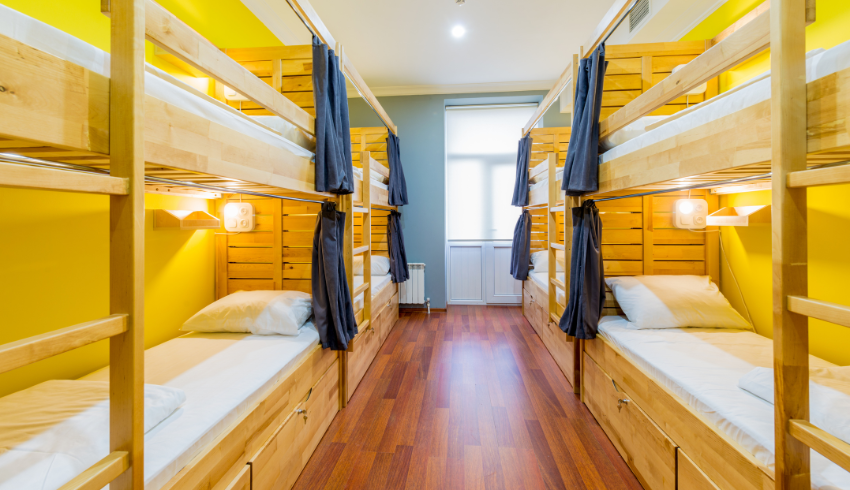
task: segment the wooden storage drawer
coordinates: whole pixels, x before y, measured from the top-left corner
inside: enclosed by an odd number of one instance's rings
[[[585,402],[612,442],[634,473],[644,488],[650,490],[676,490],[676,455],[677,447],[634,401],[629,401],[629,395],[613,386],[612,379],[585,353],[582,377]]]
[[[251,468],[250,464],[245,464],[243,468],[231,482],[224,487],[224,490],[251,490]]]
[[[381,332],[382,338],[382,342],[385,341],[389,334],[392,330],[399,318],[399,296],[397,292],[391,298],[384,313]]]
[[[339,361],[335,361],[319,381],[315,384],[305,400],[298,404],[281,425],[249,461],[251,468],[251,490],[287,490],[292,487],[332,421],[339,409]]]
[[[373,319],[367,329],[358,333],[354,346],[352,351],[346,353],[347,398],[350,399],[380,349],[382,343],[379,332],[381,328],[381,314],[378,319]]]
[[[551,321],[538,331],[539,336],[550,353],[569,382],[574,388],[576,393],[579,385],[580,370],[577,361],[579,354],[578,350],[579,342],[573,338],[566,335],[560,328],[558,324]]]
[[[679,447],[678,452],[678,467],[677,474],[679,490],[721,490]]]

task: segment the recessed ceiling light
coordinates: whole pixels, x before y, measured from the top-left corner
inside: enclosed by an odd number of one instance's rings
[[[460,38],[464,36],[466,31],[464,27],[460,25],[456,25],[458,26],[453,27],[451,31],[452,35],[456,38]]]

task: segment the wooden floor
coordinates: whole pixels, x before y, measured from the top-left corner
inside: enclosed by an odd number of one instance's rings
[[[448,313],[403,313],[347,407],[338,414],[295,486],[297,490],[334,489],[544,489],[638,489],[642,488],[585,406],[580,401],[529,324],[516,307],[450,307]]]

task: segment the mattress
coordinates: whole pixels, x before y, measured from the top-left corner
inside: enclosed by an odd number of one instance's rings
[[[379,276],[371,276],[371,282],[370,280],[372,298],[374,298],[380,294],[391,282],[391,275],[389,274]],[[362,293],[354,299],[354,310],[356,312],[363,308],[363,295]],[[354,276],[354,287],[355,289],[363,284],[363,275]]]
[[[753,332],[740,330],[696,328],[637,330],[624,317],[611,316],[602,318],[599,327],[600,334],[657,381],[680,397],[690,406],[752,454],[773,473],[774,469],[774,406],[738,387],[738,380],[756,367],[771,367],[773,362],[773,348],[772,341]],[[850,489],[850,474],[813,451],[812,456],[812,487],[821,490]],[[810,367],[832,367],[832,364],[810,355]]]
[[[537,182],[529,185],[529,192],[548,184],[548,178],[544,178],[544,179]],[[556,173],[556,181],[560,181],[563,176],[563,168],[559,168]]]
[[[312,152],[269,130],[254,122],[246,116],[234,113],[218,104],[214,99],[201,97],[182,89],[166,80],[179,80],[147,63],[145,68],[158,74],[146,73],[144,82],[146,94],[268,144],[288,151],[298,156],[312,158]],[[110,54],[62,31],[0,4],[0,34],[9,37],[46,53],[75,64],[106,77],[110,76]],[[275,116],[278,129],[284,134],[297,130],[294,125]]]
[[[388,184],[381,182],[379,179],[381,176],[375,172],[370,174],[370,177],[372,185],[379,187],[385,190],[388,190]],[[362,168],[354,167],[354,175],[361,180],[363,179],[363,172]]]
[[[644,133],[600,155],[599,162],[604,163],[652,145],[769,99],[771,92],[771,82],[769,76],[715,102],[710,99],[701,103],[690,113],[650,131]],[[827,50],[819,49],[808,52],[806,61],[807,83],[816,80],[850,67],[850,40]]]
[[[166,342],[145,351],[145,383],[169,386],[185,390],[186,403],[145,435],[145,490],[158,490],[173,477],[206,446],[233,424],[255,404],[318,344],[319,336],[312,323],[308,322],[301,330],[298,336],[259,335],[224,333],[191,333]],[[108,381],[108,367],[83,377],[82,379]],[[104,441],[100,454],[91,464],[108,454],[108,441]],[[44,451],[56,450],[45,446]],[[76,475],[67,474],[69,480]],[[62,440],[54,442],[58,447]]]
[[[537,272],[533,271],[529,271],[529,276],[542,290],[548,294],[548,284],[549,278],[548,271],[541,271]],[[566,299],[565,292],[556,287],[556,299],[559,304],[566,304]],[[557,272],[557,279],[564,281],[565,279],[565,272]]]

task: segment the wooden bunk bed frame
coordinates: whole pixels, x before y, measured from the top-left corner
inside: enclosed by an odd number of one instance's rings
[[[581,397],[645,488],[756,489],[810,489],[809,447],[850,472],[850,445],[808,422],[808,316],[850,327],[850,307],[807,298],[806,275],[806,187],[850,183],[850,165],[811,169],[809,165],[844,161],[850,157],[850,136],[845,121],[849,105],[848,69],[805,84],[805,26],[815,20],[814,0],[772,0],[769,10],[764,4],[716,39],[716,44],[680,71],[647,90],[600,123],[603,137],[677,98],[694,87],[767,48],[772,48],[772,98],[766,101],[680,135],[600,165],[600,197],[629,194],[626,189],[672,189],[687,184],[721,182],[734,177],[758,176],[771,171],[773,194],[774,334],[776,463],[774,476],[763,464],[604,338],[580,342]],[[588,43],[590,53],[614,24],[624,16],[631,1],[617,0]],[[570,80],[566,71],[546,99],[551,104]],[[606,314],[616,312],[616,303],[611,296],[606,301]],[[564,245],[552,243],[569,251],[570,234],[567,226]],[[644,266],[640,273],[671,273]],[[600,211],[610,203],[623,205],[625,200],[599,202]],[[540,117],[549,106],[540,106]],[[644,259],[649,241],[644,240]],[[527,131],[537,122],[532,118]],[[550,303],[553,283],[550,276]]]
[[[336,202],[350,217],[354,211],[353,196],[335,196],[315,191],[313,166],[310,159],[271,145],[145,94],[144,80],[146,69],[143,39],[148,39],[200,72],[235,90],[268,112],[289,122],[301,132],[290,140],[307,149],[313,142],[313,116],[258,78],[152,0],[111,0],[102,3],[103,12],[111,17],[111,74],[109,78],[0,35],[0,60],[4,67],[4,97],[0,97],[0,138],[4,152],[56,163],[68,163],[109,170],[109,174],[0,163],[0,186],[91,193],[110,195],[110,316],[45,334],[0,346],[0,372],[5,372],[101,340],[110,339],[110,455],[63,486],[63,490],[100,488],[109,483],[113,489],[144,489],[144,436],[143,432],[144,334],[144,191],[212,196],[195,188],[200,184],[234,191],[223,195],[220,204],[241,193],[259,192],[283,197]],[[345,354],[326,350],[317,345],[236,422],[193,458],[164,488],[288,489],[294,484],[337,412],[347,402]],[[301,218],[317,206],[269,198],[254,201],[272,216],[258,225],[268,229],[272,245],[299,244],[288,252],[270,254],[271,281],[254,279],[256,264],[239,264],[238,253],[249,263],[245,248],[237,250],[257,236],[220,238],[217,244],[216,293],[220,297],[238,289],[307,289],[304,264],[303,231],[285,229],[286,217]],[[297,12],[331,47],[336,45],[307,0],[292,0]],[[392,130],[398,131],[343,53],[344,71]],[[352,270],[353,220],[348,219],[346,231],[346,266],[350,277]],[[228,107],[174,80],[167,80],[221,107]],[[145,177],[169,178],[169,183],[146,184]],[[255,121],[230,108],[230,112],[256,125]],[[365,309],[363,328],[369,325],[369,309]],[[377,313],[389,322],[391,314]]]

